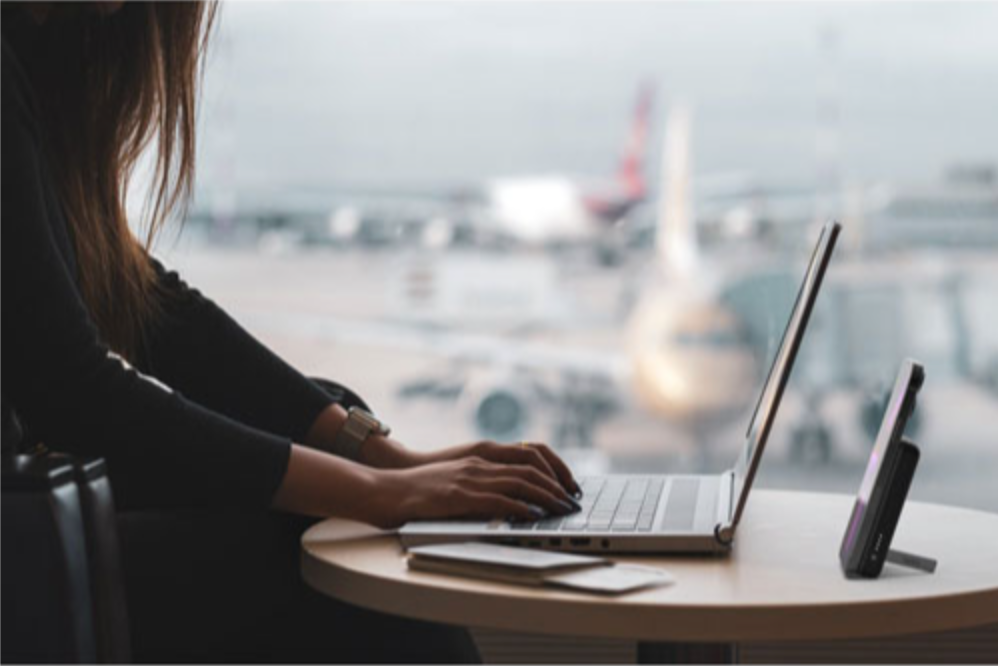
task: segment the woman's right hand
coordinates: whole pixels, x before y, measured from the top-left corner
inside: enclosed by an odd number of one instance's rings
[[[475,456],[456,460],[433,463],[407,469],[378,470],[370,522],[382,528],[396,527],[410,520],[456,518],[505,518],[536,520],[544,515],[537,508],[554,515],[565,515],[578,510],[579,505],[558,482],[529,465],[510,464],[491,462]]]

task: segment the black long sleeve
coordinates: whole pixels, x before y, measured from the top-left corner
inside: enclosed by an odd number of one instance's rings
[[[146,508],[201,507],[263,508],[269,505],[286,469],[291,440],[244,424],[190,400],[122,362],[103,343],[78,292],[66,225],[56,198],[25,88],[26,83],[5,42],[3,51],[2,146],[2,317],[5,322],[2,338],[2,378],[4,406],[14,408],[28,431],[56,450],[106,457],[117,500],[121,506]],[[209,335],[213,345],[221,344],[224,332]]]
[[[243,423],[302,442],[319,413],[333,402],[329,395],[265,347],[209,299],[185,284],[175,272],[167,272],[159,262],[155,262],[163,304],[163,312],[150,332],[143,360],[143,368],[195,401]]]

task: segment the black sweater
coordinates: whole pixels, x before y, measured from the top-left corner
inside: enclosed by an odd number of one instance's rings
[[[208,299],[156,264],[157,275],[166,293],[164,314],[149,334],[137,371],[109,351],[89,315],[77,287],[75,254],[41,141],[29,76],[5,37],[2,55],[2,225],[2,348],[2,396],[5,425],[15,412],[27,434],[51,448],[75,454],[105,456],[119,507],[150,509],[201,507],[258,509],[268,507],[287,467],[291,440],[300,442],[320,412],[331,403],[329,395],[267,350]]]

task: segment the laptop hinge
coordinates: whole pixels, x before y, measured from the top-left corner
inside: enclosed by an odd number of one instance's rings
[[[736,475],[734,470],[729,470],[728,474],[729,480],[728,488],[729,486],[728,496],[729,500],[728,505],[728,522],[731,523],[734,519],[735,508],[736,504],[735,491],[735,483]]]
[[[716,540],[725,545],[729,545],[733,539],[733,531],[732,516],[734,505],[734,486],[735,474],[733,470],[730,470],[725,473],[726,479],[722,480],[720,500],[718,504],[718,514],[714,532]]]

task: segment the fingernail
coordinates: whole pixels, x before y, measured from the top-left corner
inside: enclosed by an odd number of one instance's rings
[[[582,488],[576,484],[575,489],[573,496],[576,500],[581,500],[584,495]]]
[[[580,511],[582,508],[578,501],[573,497],[569,496],[566,502],[572,507],[573,511]]]
[[[573,508],[573,505],[566,501],[556,500],[557,504],[561,507],[564,514],[572,513],[578,510],[577,508]]]
[[[540,507],[532,504],[528,506],[529,517],[525,517],[515,516],[510,518],[508,522],[515,523],[520,523],[529,522],[542,519],[548,516],[548,513]]]

